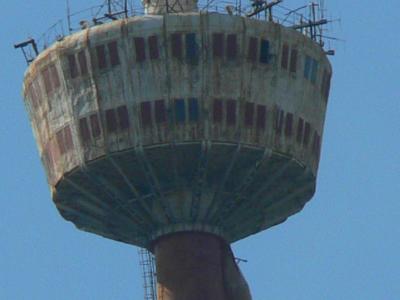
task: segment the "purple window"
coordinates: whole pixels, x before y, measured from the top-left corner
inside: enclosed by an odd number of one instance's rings
[[[100,45],[96,46],[97,61],[99,69],[103,69],[107,67],[106,56],[105,50],[105,46],[103,45]]]
[[[157,59],[159,58],[159,54],[158,41],[157,36],[153,35],[155,36],[152,36],[148,37],[148,41],[149,49],[150,59]]]
[[[136,57],[136,62],[141,62],[145,61],[146,57],[145,48],[145,41],[143,37],[138,37],[134,38]]]
[[[264,105],[257,105],[257,117],[256,124],[258,129],[265,129],[266,117],[266,106]]]
[[[85,51],[83,50],[78,53],[78,60],[80,68],[81,75],[83,76],[87,75],[88,71],[86,56]]]
[[[179,33],[174,33],[171,35],[172,51],[172,57],[180,59],[182,59],[183,55],[183,50],[182,45],[183,47],[182,40],[182,35]]]
[[[303,141],[303,145],[306,146],[309,144],[310,136],[311,127],[309,122],[307,122],[306,121],[305,126]]]
[[[298,53],[297,49],[293,49],[291,50],[290,65],[290,72],[291,72],[295,73],[297,70],[297,61]]]
[[[248,57],[249,61],[254,62],[258,61],[257,60],[258,49],[258,45],[257,38],[253,37],[252,36],[249,40],[248,49]]]
[[[106,119],[107,131],[110,133],[112,133],[116,131],[117,129],[117,121],[115,111],[114,109],[107,109],[105,113]]]
[[[124,104],[123,106],[119,106],[117,109],[118,118],[119,122],[119,128],[122,130],[128,129],[130,125],[129,120],[129,116],[127,107]]]
[[[156,100],[155,103],[155,120],[157,124],[166,122],[166,109],[164,100]]]
[[[289,52],[289,48],[287,44],[284,44],[282,48],[282,53],[281,64],[281,68],[286,70],[288,67]]]
[[[73,142],[71,130],[69,125],[65,127],[63,131],[64,131],[65,145],[66,152],[73,149]]]
[[[100,127],[99,121],[98,119],[98,115],[95,113],[90,116],[90,121],[92,133],[92,137],[95,138],[99,137],[101,132]]]
[[[114,41],[107,44],[110,57],[110,60],[111,66],[116,66],[120,64],[120,61],[118,51],[118,46],[116,41]]]
[[[228,60],[232,60],[236,59],[237,53],[237,38],[236,34],[229,34],[227,37],[227,58]]]
[[[222,58],[224,53],[224,34],[222,33],[215,33],[212,35],[213,43],[213,56],[215,57]]]
[[[72,78],[76,78],[78,75],[78,71],[75,56],[74,54],[70,54],[72,55],[68,55],[68,60],[70,76]]]
[[[297,132],[296,139],[297,143],[301,144],[300,143],[302,142],[303,136],[304,120],[300,117],[298,120]]]
[[[213,121],[216,123],[221,123],[222,121],[223,110],[222,105],[222,100],[218,99],[214,99],[213,106]]]
[[[81,138],[83,143],[90,141],[90,133],[88,125],[87,120],[86,118],[81,118],[79,121],[79,126]]]
[[[293,119],[293,115],[292,113],[288,113],[286,114],[285,125],[285,135],[286,137],[290,137],[292,134]]]
[[[254,104],[255,103],[247,102],[245,104],[245,117],[244,115],[245,126],[252,127],[254,123]]]
[[[227,106],[226,124],[229,126],[234,126],[236,123],[236,101],[234,100],[228,100],[226,104]]]
[[[142,102],[141,105],[140,110],[141,108],[141,117],[142,125],[145,127],[151,126],[152,119],[151,114],[151,102],[147,101],[148,102]]]

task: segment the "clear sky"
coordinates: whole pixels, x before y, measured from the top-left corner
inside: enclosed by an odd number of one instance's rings
[[[250,285],[254,300],[330,300],[353,299],[400,300],[400,66],[399,1],[325,0],[330,13],[343,21],[333,25],[335,36],[345,39],[345,43],[336,43],[337,55],[331,59],[334,70],[334,75],[326,122],[317,191],[313,199],[303,211],[279,226],[232,245],[237,256],[249,261],[240,265]],[[10,300],[63,299],[73,300],[84,299],[108,300],[143,299],[142,281],[135,247],[115,242],[76,230],[73,225],[60,217],[53,204],[21,97],[22,80],[26,65],[21,54],[12,48],[13,43],[23,40],[30,34],[36,36],[65,15],[64,1],[3,0],[1,4],[0,53],[2,60],[0,71],[0,85],[2,93],[0,116],[0,137],[2,173],[0,183],[0,299]],[[77,9],[89,6],[96,1],[71,0],[72,6]],[[285,0],[287,6],[295,7],[307,0]]]

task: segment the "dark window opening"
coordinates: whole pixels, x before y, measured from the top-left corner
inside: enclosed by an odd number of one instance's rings
[[[258,129],[265,129],[266,125],[266,106],[262,105],[257,105],[257,117],[256,124]]]
[[[120,64],[120,61],[118,51],[118,46],[116,41],[114,41],[107,44],[110,57],[110,60],[111,66],[116,66]]]
[[[275,130],[278,135],[280,135],[282,133],[282,129],[284,121],[284,111],[280,109],[278,111],[277,109],[275,124]]]
[[[288,67],[289,52],[289,48],[287,44],[284,44],[282,48],[281,66],[281,68],[286,70]]]
[[[166,116],[166,110],[165,101],[163,100],[156,100],[155,103],[155,119],[156,123],[165,123],[167,119]]]
[[[72,79],[76,78],[78,75],[78,70],[76,62],[75,55],[73,54],[69,55],[68,56],[68,62],[69,66],[70,76]]]
[[[291,50],[290,65],[290,72],[295,73],[296,73],[297,69],[298,52],[297,49],[293,49]]]
[[[237,38],[236,34],[229,34],[227,37],[227,58],[228,60],[232,60],[236,59],[237,55]]]
[[[254,103],[248,102],[246,102],[245,105],[245,117],[244,115],[245,126],[252,127],[254,122]]]
[[[312,63],[311,76],[311,81],[314,85],[316,82],[318,70],[318,68],[319,62],[314,59],[312,59]]]
[[[151,102],[147,101],[148,102],[142,102],[141,105],[141,117],[142,125],[145,127],[151,126],[152,119],[151,114]]]
[[[79,123],[80,135],[83,143],[88,143],[86,142],[90,141],[90,133],[86,118],[81,118],[79,121]]]
[[[310,56],[306,55],[305,59],[304,74],[304,78],[309,79],[310,79],[311,72],[312,60]]]
[[[184,99],[175,99],[174,103],[175,119],[176,123],[184,123],[185,121],[185,104]]]
[[[159,55],[158,40],[156,35],[148,37],[149,52],[150,58],[151,59],[158,59],[159,57]]]
[[[261,63],[268,64],[269,62],[269,50],[270,44],[269,46],[269,41],[267,40],[262,39],[261,42],[260,53],[260,57],[259,59]]]
[[[92,137],[95,138],[99,137],[101,133],[100,126],[97,114],[92,114],[90,117],[90,121],[92,133]]]
[[[127,107],[124,104],[123,106],[119,106],[117,109],[118,118],[119,122],[119,128],[122,130],[128,129],[130,125],[129,119],[129,115]]]
[[[293,119],[293,115],[292,113],[288,113],[286,114],[285,123],[285,135],[286,137],[290,137],[292,134]]]
[[[80,68],[81,75],[84,76],[88,73],[88,69],[87,64],[86,55],[84,50],[83,50],[78,53],[78,60]]]
[[[106,119],[107,131],[110,133],[112,133],[116,131],[118,126],[117,123],[116,115],[114,109],[107,109],[105,113]]]
[[[301,118],[300,117],[298,121],[297,132],[296,139],[297,143],[301,143],[303,138],[303,134],[304,120]]]
[[[145,46],[145,42],[144,38],[140,37],[135,37],[137,38],[134,38],[135,47],[136,57],[136,62],[142,62],[146,59]]]
[[[213,56],[215,57],[222,58],[224,54],[224,34],[222,33],[213,33]]]
[[[172,57],[179,59],[182,59],[183,55],[182,46],[182,35],[179,33],[174,33],[171,35],[172,51]]]
[[[306,146],[309,144],[310,134],[311,128],[310,123],[306,122],[305,125],[304,135],[303,140],[303,145]]]
[[[226,104],[227,106],[226,124],[230,126],[232,126],[236,124],[236,101],[234,100],[228,100]]]
[[[222,104],[223,106],[222,100],[218,99],[214,99],[213,106],[213,121],[216,123],[221,123],[222,121],[223,109]]]
[[[198,100],[197,98],[190,98],[189,101],[189,121],[198,121],[199,117],[199,113]]]
[[[198,62],[198,48],[196,42],[196,34],[194,33],[189,33],[185,35],[186,51],[186,58],[189,64],[197,64]]]
[[[249,40],[248,55],[248,59],[253,62],[256,62],[257,58],[258,51],[258,47],[257,38],[253,37],[252,36]]]
[[[105,46],[103,45],[100,45],[96,46],[97,61],[99,69],[103,69],[107,67],[106,56],[105,50]]]
[[[45,88],[47,95],[49,95],[52,91],[52,84],[51,84],[49,68],[47,66],[44,70],[43,68],[42,74],[44,82]]]

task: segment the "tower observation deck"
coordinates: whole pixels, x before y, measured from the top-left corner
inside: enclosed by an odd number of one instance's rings
[[[24,98],[55,205],[62,216],[80,229],[122,242],[150,249],[156,256],[159,299],[251,299],[247,285],[234,262],[229,244],[283,222],[290,216],[300,211],[314,194],[332,69],[322,45],[295,29],[273,22],[236,15],[198,11],[196,1],[176,1],[178,9],[169,12],[163,1],[147,0],[143,3],[147,14],[123,19],[87,28],[70,35],[48,47],[29,66],[24,78]]]

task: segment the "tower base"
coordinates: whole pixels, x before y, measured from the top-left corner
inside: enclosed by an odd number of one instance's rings
[[[247,284],[244,278],[235,262],[234,257],[229,244],[224,241],[220,238],[211,234],[194,232],[186,232],[168,235],[157,240],[154,245],[154,252],[156,259],[158,300],[251,300],[250,292]]]

